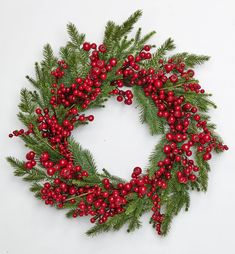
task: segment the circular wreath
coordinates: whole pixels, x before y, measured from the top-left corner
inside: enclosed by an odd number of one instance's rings
[[[154,35],[154,31],[142,36],[140,27],[133,38],[127,37],[134,25],[141,15],[141,11],[137,11],[120,26],[111,21],[106,24],[103,43],[98,46],[94,43],[85,42],[85,35],[78,32],[73,23],[66,26],[71,39],[60,51],[60,61],[55,57],[50,46],[46,45],[43,52],[44,60],[39,64],[35,64],[36,77],[28,79],[34,87],[34,91],[22,89],[18,117],[28,129],[14,130],[8,137],[19,136],[30,150],[26,155],[26,162],[10,157],[6,158],[15,169],[15,174],[32,183],[31,191],[48,205],[61,209],[68,209],[67,215],[71,217],[90,216],[90,222],[95,224],[86,234],[94,235],[100,232],[120,229],[124,224],[128,224],[128,232],[140,227],[140,218],[142,214],[151,211],[150,222],[159,234],[165,235],[174,216],[183,208],[189,209],[189,190],[193,189],[206,191],[209,167],[208,161],[212,156],[212,151],[220,152],[228,149],[215,132],[215,125],[211,123],[207,111],[216,105],[209,99],[210,94],[206,93],[194,76],[193,67],[208,60],[207,56],[189,54],[184,52],[167,57],[166,52],[176,48],[171,37],[153,53],[149,52],[155,47],[145,44]],[[130,106],[134,98],[140,110],[140,121],[147,124],[152,135],[161,134],[161,139],[150,156],[148,168],[144,171],[138,166],[134,168],[131,174],[131,180],[127,181],[111,174],[104,168],[102,173],[98,171],[91,153],[81,147],[72,136],[72,131],[82,125],[90,123],[94,120],[94,115],[86,115],[86,110],[104,106],[104,102],[113,96],[118,101]]]

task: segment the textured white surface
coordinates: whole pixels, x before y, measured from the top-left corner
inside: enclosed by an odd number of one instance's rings
[[[234,0],[229,0],[165,1],[122,1],[89,1],[70,0],[66,1],[0,0],[0,29],[1,33],[0,46],[0,76],[1,98],[0,171],[0,254],[16,254],[89,253],[133,253],[137,254],[152,253],[167,254],[171,253],[189,254],[222,253],[235,254],[234,230],[235,224],[235,202],[234,195],[235,191],[234,150],[235,146],[234,123],[234,104],[235,32]],[[148,224],[149,215],[144,216],[142,229],[128,235],[124,229],[119,232],[104,234],[94,238],[87,238],[84,233],[90,226],[87,220],[67,220],[63,213],[47,207],[35,199],[29,191],[27,184],[12,175],[12,170],[5,160],[4,156],[13,155],[22,158],[26,150],[18,139],[8,140],[7,135],[12,129],[21,127],[16,117],[20,88],[29,86],[24,78],[26,74],[33,75],[34,62],[41,59],[41,50],[43,45],[49,41],[56,50],[67,41],[65,26],[70,21],[76,24],[81,31],[86,33],[89,41],[101,41],[105,23],[110,19],[120,22],[137,9],[143,9],[143,16],[138,25],[143,27],[144,33],[156,29],[157,34],[152,42],[159,44],[171,35],[178,46],[177,50],[212,55],[211,61],[197,69],[198,76],[206,89],[214,94],[214,101],[220,106],[217,110],[211,112],[213,120],[218,124],[218,130],[230,148],[229,152],[215,157],[211,162],[212,170],[210,174],[209,189],[206,194],[191,193],[191,206],[188,213],[183,212],[174,220],[170,234],[166,238],[160,239]],[[145,166],[149,155],[158,138],[150,136],[146,127],[139,124],[137,111],[134,107],[126,107],[111,100],[105,110],[96,110],[94,123],[76,132],[76,136],[84,147],[89,148],[93,153],[100,168],[104,167],[121,176],[128,177],[131,170],[136,165]]]

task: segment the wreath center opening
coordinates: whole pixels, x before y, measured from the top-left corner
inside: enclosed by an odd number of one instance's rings
[[[159,142],[160,135],[151,136],[148,129],[147,124],[139,124],[139,112],[136,104],[129,106],[117,103],[115,100],[111,99],[105,103],[105,108],[97,109],[87,110],[87,114],[92,113],[95,118],[93,122],[88,125],[82,126],[75,130],[73,134],[74,138],[81,144],[83,148],[88,149],[93,155],[99,170],[104,168],[113,174],[128,179],[134,167],[139,166],[143,168],[146,168],[149,156],[154,148],[155,144]]]

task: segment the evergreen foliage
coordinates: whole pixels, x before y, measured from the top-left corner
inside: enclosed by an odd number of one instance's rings
[[[152,135],[165,133],[164,132],[164,124],[162,118],[158,117],[157,114],[157,109],[154,103],[151,98],[145,96],[145,95],[142,88],[141,90],[141,87],[135,86],[134,88],[133,86],[134,96],[134,97],[136,101],[139,108],[140,115],[140,119],[141,123],[147,123],[149,127],[150,131]]]

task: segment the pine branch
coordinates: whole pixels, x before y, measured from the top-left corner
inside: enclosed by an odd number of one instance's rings
[[[68,218],[72,218],[73,216],[74,210],[76,209],[73,209],[69,210],[66,214],[67,219]],[[77,204],[76,205],[77,207]]]
[[[72,152],[73,156],[74,163],[77,165],[80,165],[82,168],[87,170],[89,174],[94,175],[96,175],[97,171],[97,168],[93,157],[91,153],[87,150],[82,148],[80,144],[77,143],[73,137],[70,137],[68,141],[69,145],[69,150]]]
[[[191,68],[195,66],[196,65],[200,65],[204,63],[204,62],[209,60],[211,58],[208,56],[202,55],[190,54],[186,52],[181,53],[177,54],[176,54],[170,57],[172,58],[177,62],[184,62],[186,66]]]
[[[200,187],[203,191],[207,191],[208,183],[208,171],[210,171],[210,167],[208,162],[204,160],[203,159],[202,153],[196,153],[195,158],[196,164],[198,165],[199,169],[198,179],[197,180],[200,186]]]
[[[124,60],[126,56],[133,53],[138,51],[143,47],[143,43],[145,43],[154,33],[155,32],[151,32],[141,39],[140,36],[140,28],[137,32],[136,36],[132,39],[128,39],[127,36],[131,31],[133,29],[133,25],[137,22],[140,17],[142,13],[139,9],[132,15],[121,25],[120,26],[115,24],[114,22],[110,21],[107,23],[104,36],[104,42],[107,48],[108,54],[105,54],[107,55],[102,57],[106,60],[107,60],[111,57],[109,56],[115,55],[120,61]]]
[[[87,235],[90,236],[95,236],[103,232],[114,231],[115,231],[121,228],[129,219],[130,218],[123,213],[121,213],[114,216],[115,217],[111,217],[103,224],[98,224],[98,223],[86,232]]]
[[[107,222],[103,224],[97,224],[87,231],[86,234],[89,236],[96,236],[96,235],[101,233],[110,231],[112,226],[112,225]]]
[[[40,192],[43,187],[41,184],[35,182],[31,185],[30,190],[32,192],[33,192],[35,197],[39,199],[41,199],[41,192]]]
[[[21,101],[19,105],[19,108],[22,112],[31,114],[33,113],[35,108],[35,104],[32,101],[32,97],[30,92],[26,89],[22,89],[20,93],[21,99]]]
[[[39,89],[40,87],[37,81],[34,79],[28,76],[26,76],[26,78],[35,88]]]
[[[40,95],[37,91],[30,91],[30,93],[32,97],[32,102],[33,102],[39,106],[40,108],[44,108],[47,107],[44,105],[48,105],[49,104],[45,104],[45,103]]]
[[[30,191],[35,192],[37,192],[41,190],[42,186],[41,184],[37,183],[33,183],[30,188]]]
[[[31,170],[26,170],[24,166],[24,162],[20,161],[19,160],[12,157],[7,157],[7,160],[14,169],[15,169],[14,174],[15,176],[19,176],[22,177],[23,180],[28,181],[30,182],[35,181],[35,182],[43,180],[48,179],[48,178],[44,171],[36,167],[35,167]]]
[[[184,206],[186,211],[187,211],[189,206],[190,200],[189,196],[188,191],[184,190],[179,192],[174,192],[169,195],[166,200],[164,200],[165,209],[163,223],[162,221],[161,227],[161,231],[163,236],[165,236],[169,231],[170,227],[173,217],[177,215],[181,210]]]
[[[72,42],[68,42],[65,47],[61,47],[60,50],[60,54],[61,58],[65,60],[65,61],[69,66],[69,67],[66,71],[67,75],[63,77],[61,81],[67,85],[71,84],[78,75],[81,77],[86,77],[88,74],[90,69],[89,62],[89,52],[85,51],[81,48],[81,44],[80,44],[84,39],[82,33],[81,35],[77,34],[73,31],[71,35],[71,36],[75,37],[73,39],[74,43]]]
[[[136,45],[140,40],[141,36],[141,33],[142,29],[140,28],[139,27],[137,31],[134,39]]]
[[[54,56],[53,51],[50,45],[48,44],[46,44],[43,49],[43,54],[44,60],[42,62],[42,66],[47,69],[46,70],[50,72],[51,71],[53,67],[55,67],[57,62],[57,58]]]
[[[80,34],[77,29],[75,25],[71,23],[70,22],[67,26],[67,30],[70,37],[71,43],[69,45],[74,47],[78,49],[80,49],[81,46],[85,39],[85,34]]]
[[[57,161],[57,160],[62,158],[63,156],[56,150],[52,148],[48,141],[44,138],[42,138],[41,134],[35,127],[34,132],[34,136],[30,135],[31,136],[23,135],[19,137],[25,142],[25,146],[31,149],[37,153],[38,154],[40,154],[46,151],[49,153],[52,161]]]
[[[143,36],[142,38],[140,37],[141,33],[141,29],[139,29],[136,34],[133,45],[132,46],[128,52],[127,53],[128,55],[133,53],[136,52],[140,51],[149,40],[151,37],[157,33],[154,31],[152,31]]]
[[[156,51],[153,55],[151,59],[146,63],[146,67],[159,67],[159,60],[166,56],[167,52],[175,49],[175,45],[173,40],[172,38],[168,38]]]
[[[113,183],[111,184],[115,184],[115,185],[119,183],[123,183],[127,182],[123,179],[117,176],[111,175],[106,169],[102,169],[103,173],[104,174],[98,174],[103,178],[107,178]]]
[[[137,45],[138,45],[138,48],[142,48],[149,40],[150,39],[156,34],[156,31],[152,31],[148,33],[142,37],[139,41]]]
[[[104,35],[104,41],[105,45],[109,44],[110,42],[113,38],[114,34],[115,34],[118,27],[118,25],[117,27],[113,21],[108,21],[110,22],[107,22]]]
[[[144,199],[141,199],[137,197],[137,198],[129,203],[126,209],[125,213],[130,216],[129,224],[128,227],[127,231],[130,232],[135,230],[136,229],[140,228],[141,224],[140,220],[139,220],[143,212],[144,205],[145,201]]]
[[[146,97],[141,87],[136,87],[138,86],[134,87],[133,86],[134,97],[136,100],[137,104],[140,109],[140,121],[143,123],[147,123],[150,129],[151,135],[164,133],[164,125],[162,119],[157,116],[157,109],[153,101],[148,97]]]
[[[132,28],[133,30],[133,25],[137,22],[142,15],[142,11],[140,10],[138,10],[135,12],[124,22],[123,23],[119,28],[116,34],[117,38],[120,38],[126,35],[131,32]]]
[[[170,51],[174,49],[175,49],[175,47],[174,40],[172,38],[168,38],[158,49],[156,53],[157,58],[159,59],[164,57],[168,51]]]
[[[135,212],[136,210],[139,206],[142,206],[141,201],[143,200],[137,197],[133,200],[131,201],[130,201],[126,207],[126,209],[125,214],[128,215],[133,214],[134,210]],[[138,212],[139,214],[139,211]]]
[[[215,103],[209,99],[207,98],[211,96],[210,94],[203,93],[205,94],[200,93],[190,92],[183,92],[182,89],[178,90],[179,89],[174,89],[175,94],[178,95],[182,95],[184,96],[186,101],[190,103],[194,106],[195,106],[202,112],[209,112],[207,111],[211,108],[215,108],[217,107]]]
[[[38,169],[38,168],[35,167],[28,173],[29,174],[22,179],[29,182],[35,181],[36,182],[44,180],[48,180],[48,177],[44,171]]]
[[[21,161],[19,161],[19,160],[12,157],[7,157],[7,160],[10,164],[15,170],[14,174],[17,176],[21,176],[25,175],[26,171],[24,165],[25,164]]]
[[[126,231],[130,232],[134,230],[140,228],[141,224],[139,220],[140,216],[145,212],[150,210],[151,206],[146,208],[146,200],[141,199],[136,196],[134,201],[128,203],[128,207],[125,213],[118,214],[113,217],[110,217],[106,223],[104,224],[97,224],[89,230],[87,231],[87,235],[92,236],[94,236],[100,233],[105,232],[118,230],[124,225],[128,222],[128,230]]]
[[[167,141],[165,137],[163,136],[159,142],[155,147],[149,158],[149,164],[147,168],[148,168],[148,174],[152,177],[157,169],[157,165],[158,161],[162,160],[166,157],[165,156],[163,149],[165,144],[166,146],[167,142]]]
[[[35,120],[35,117],[31,115],[25,114],[24,114],[21,112],[20,111],[17,115],[19,120],[26,126],[27,126]]]
[[[72,180],[72,183],[76,185],[78,187],[83,187],[88,185],[92,186],[97,184],[98,185],[102,186],[102,183],[97,174],[93,175],[89,175],[89,176],[84,178],[81,180]]]

